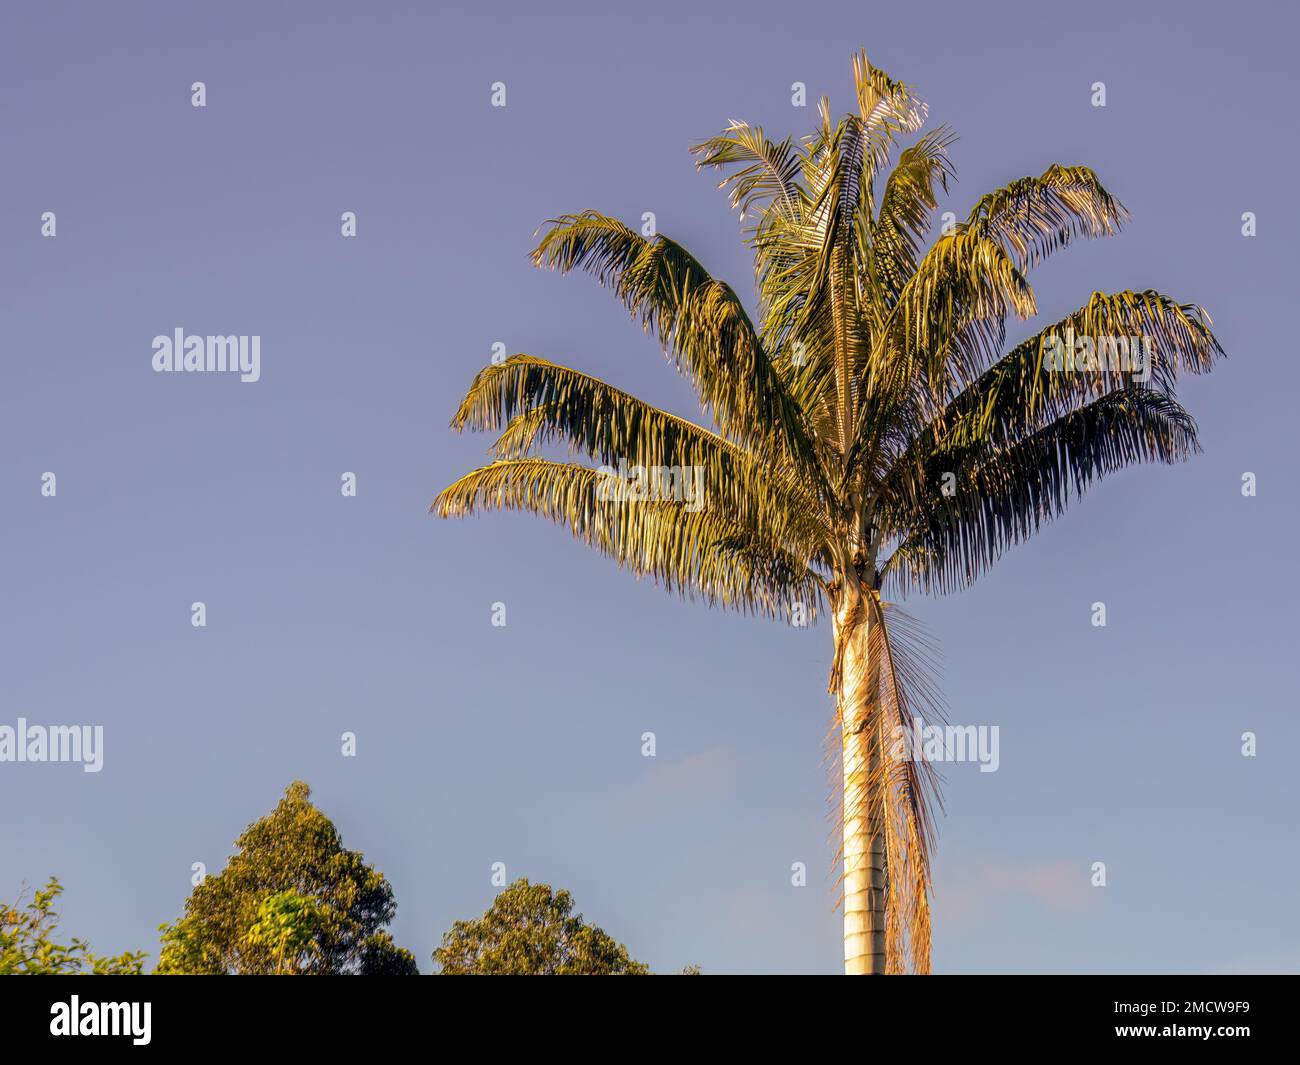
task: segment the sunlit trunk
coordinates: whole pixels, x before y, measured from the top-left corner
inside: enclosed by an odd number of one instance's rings
[[[883,823],[878,803],[867,801],[868,782],[878,768],[879,744],[870,742],[875,723],[867,718],[873,702],[873,667],[869,654],[871,621],[863,589],[847,588],[838,603],[834,618],[843,781],[842,810],[844,875],[843,884],[844,955],[846,975],[886,973],[885,934],[887,870]]]

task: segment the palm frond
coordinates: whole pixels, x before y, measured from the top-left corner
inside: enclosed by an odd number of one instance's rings
[[[1066,246],[1076,237],[1096,238],[1116,234],[1129,216],[1126,208],[1103,187],[1094,171],[1086,166],[1064,166],[1055,163],[1039,176],[1019,179],[981,198],[971,211],[967,224],[972,230],[981,230],[1006,244],[1016,257],[1019,269],[1027,269],[1055,250]]]
[[[1172,396],[1179,373],[1204,374],[1225,353],[1211,330],[1209,315],[1197,305],[1180,303],[1153,290],[1125,291],[1113,294],[1096,292],[1081,309],[1018,345],[953,398],[937,424],[946,426],[950,439],[964,439],[991,434],[1006,440],[1133,381],[1140,370],[1126,367],[1103,349],[1117,338],[1144,342],[1149,379],[1139,383]],[[1094,363],[1054,366],[1055,341],[1086,338],[1100,355]]]
[[[612,466],[693,471],[712,509],[765,532],[779,542],[796,529],[807,540],[830,537],[829,516],[820,500],[808,492],[804,483],[711,431],[655,407],[592,376],[534,356],[518,354],[480,370],[451,423],[454,429],[506,430],[494,449],[500,458],[521,458],[537,446],[560,440],[575,453]]]
[[[851,472],[861,467],[874,474],[880,470],[880,459],[902,414],[913,426],[934,417],[954,380],[968,380],[983,368],[985,352],[1001,337],[1001,325],[1009,313],[1026,318],[1036,312],[1033,290],[1000,243],[974,230],[958,227],[957,231],[939,238],[927,253],[890,310],[883,328],[873,337],[870,358],[862,368],[861,391],[866,398],[859,409],[845,468]]]
[[[639,577],[649,577],[672,593],[722,607],[773,618],[788,618],[793,604],[802,605],[808,617],[817,617],[824,585],[813,566],[813,551],[765,541],[760,533],[701,506],[698,510],[675,500],[626,498],[609,491],[608,474],[582,465],[531,458],[498,461],[470,472],[439,493],[429,510],[440,517],[462,517],[493,510],[515,510],[533,513],[568,529],[573,536]]]
[[[691,148],[698,168],[740,167],[719,182],[719,188],[727,192],[732,207],[739,209],[742,220],[748,216],[760,219],[772,207],[792,218],[800,209],[803,193],[800,183],[800,158],[791,138],[778,142],[769,141],[761,127],[755,127],[733,119],[723,132]]]
[[[862,184],[869,186],[874,183],[875,175],[886,165],[891,150],[901,135],[918,132],[924,124],[928,109],[925,103],[917,98],[911,88],[870,64],[864,50],[852,59],[857,109],[857,118],[864,130],[864,154],[865,170],[861,175]]]
[[[899,545],[881,569],[891,586],[902,593],[913,587],[945,593],[969,585],[1009,547],[1024,540],[1061,513],[1098,477],[1140,462],[1177,463],[1199,451],[1194,420],[1175,400],[1157,390],[1129,385],[1066,414],[1008,447],[997,448],[987,442],[935,453],[926,465],[930,472],[923,494],[889,516],[902,532]],[[946,493],[943,474],[952,474],[952,494]]]
[[[566,272],[580,268],[593,273],[603,286],[609,287],[649,332],[653,333],[696,387],[701,403],[725,437],[796,465],[803,475],[818,481],[816,449],[806,430],[801,410],[787,394],[739,300],[729,286],[715,279],[681,246],[661,235],[649,240],[613,218],[590,211],[555,219],[532,254],[533,263]]]
[[[938,204],[936,190],[942,188],[946,193],[949,180],[956,175],[946,153],[956,138],[945,126],[931,131],[900,154],[899,159],[886,181],[878,215],[868,222],[867,238],[870,275],[878,286],[882,305],[887,309],[893,306],[907,281],[916,272],[922,240],[928,231],[932,214]]]
[[[936,681],[936,646],[920,623],[900,608],[872,596],[869,606],[874,616],[871,655],[881,666],[879,729],[884,756],[876,789],[879,793],[888,860],[887,957],[894,973],[912,972],[916,974],[929,974],[931,938],[930,903],[932,891],[931,858],[935,840],[935,808],[942,809],[939,777],[932,764],[901,739],[919,725],[941,723],[945,716]]]

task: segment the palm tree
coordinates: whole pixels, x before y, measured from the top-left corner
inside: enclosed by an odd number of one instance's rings
[[[934,707],[923,636],[899,608],[881,597],[960,589],[1065,508],[1094,478],[1140,461],[1177,462],[1198,451],[1195,422],[1174,398],[1177,373],[1203,373],[1222,352],[1204,311],[1151,290],[1093,294],[1080,311],[1007,349],[1005,321],[1037,313],[1027,270],[1075,238],[1114,235],[1128,214],[1088,167],[1054,165],[985,196],[925,248],[939,193],[954,175],[946,152],[955,137],[944,127],[922,134],[926,105],[861,55],[854,58],[855,108],[835,122],[823,98],[816,130],[799,144],[738,121],[692,150],[700,167],[719,168],[754,255],[759,318],[679,244],[592,211],[551,220],[531,257],[535,264],[566,272],[584,268],[614,293],[694,384],[708,427],[660,410],[594,377],[532,355],[517,354],[478,373],[451,426],[499,432],[494,459],[443,490],[430,509],[445,518],[494,509],[523,509],[553,520],[630,571],[693,599],[787,621],[829,615],[833,638],[829,690],[835,697],[846,973],[929,972],[934,774],[925,760],[900,756],[892,741]],[[1147,374],[1114,357],[1116,337],[1144,338],[1153,357]],[[535,449],[560,442],[593,465],[539,457]],[[691,498],[690,473],[708,490]]]

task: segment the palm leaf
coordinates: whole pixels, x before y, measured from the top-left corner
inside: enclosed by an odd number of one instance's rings
[[[533,513],[568,529],[576,538],[640,577],[649,577],[675,594],[731,609],[776,618],[788,618],[793,604],[801,604],[809,616],[816,617],[824,587],[808,550],[792,550],[763,539],[762,534],[703,507],[695,511],[679,502],[609,498],[607,475],[589,467],[534,458],[495,461],[466,475],[441,492],[429,509],[439,517],[464,517],[490,510],[517,510]]]
[[[1010,546],[1024,540],[1061,512],[1098,477],[1140,462],[1176,463],[1199,451],[1194,420],[1177,402],[1157,390],[1133,386],[1110,393],[1008,446],[999,449],[986,443],[934,454],[928,463],[931,471],[954,474],[955,492],[945,495],[941,476],[932,476],[926,492],[894,516],[903,535],[897,549],[881,568],[899,592],[914,587],[935,591],[950,591],[970,584]]]

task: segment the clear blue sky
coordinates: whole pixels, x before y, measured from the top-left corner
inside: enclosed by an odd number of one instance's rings
[[[949,768],[937,870],[935,967],[937,971],[1298,971],[1296,712],[1296,274],[1295,11],[1276,4],[976,4],[754,3],[544,6],[501,1],[473,15],[432,4],[6,5],[0,35],[0,121],[7,151],[0,211],[0,499],[0,721],[104,725],[105,769],[94,775],[71,765],[0,764],[0,899],[56,873],[66,883],[65,928],[105,952],[156,947],[156,925],[179,914],[196,860],[218,871],[238,834],[299,777],[354,846],[392,879],[399,907],[394,933],[426,970],[443,929],[489,905],[491,865],[571,889],[583,911],[659,970],[834,972],[841,966],[821,741],[830,718],[827,629],[799,631],[682,603],[628,577],[539,520],[515,515],[444,524],[424,513],[436,490],[482,459],[488,440],[447,430],[453,408],[495,341],[582,368],[687,414],[691,396],[655,347],[592,280],[536,272],[524,258],[537,225],[557,213],[594,207],[636,222],[645,211],[748,297],[753,285],[735,216],[686,150],[736,117],[801,135],[816,116],[789,103],[794,80],[848,108],[851,53],[860,46],[957,130],[955,212],[989,189],[1057,162],[1091,164],[1135,215],[1122,236],[1059,254],[1033,275],[1044,324],[1079,306],[1093,289],[1152,288],[1208,306],[1231,360],[1180,392],[1200,423],[1205,454],[1184,466],[1117,474],[964,594],[909,602],[944,646],[943,684],[954,721],[1000,726],[1001,769]],[[174,330],[262,336],[260,382],[151,372],[151,338]],[[358,212],[359,237],[339,237],[340,212]],[[1109,887],[1088,886],[1092,862],[1107,862]],[[340,497],[341,472],[358,473],[358,498]],[[491,82],[507,82],[508,107],[489,107]],[[358,757],[339,756],[342,731],[358,734]],[[193,81],[207,82],[207,109],[189,106]],[[640,757],[645,730],[658,734],[658,759]],[[1241,212],[1257,213],[1259,236],[1241,237]],[[1243,731],[1258,733],[1258,757],[1240,756]],[[58,474],[58,497],[41,498],[42,472]],[[809,886],[789,885],[794,861],[808,863]],[[192,601],[207,603],[207,628],[190,626]],[[492,602],[508,604],[507,628],[490,626]],[[57,238],[39,235],[43,211],[57,213]],[[1241,497],[1242,472],[1258,474],[1258,497]],[[1106,82],[1108,107],[1090,106],[1092,82]],[[1089,625],[1095,600],[1107,602],[1107,628]]]

